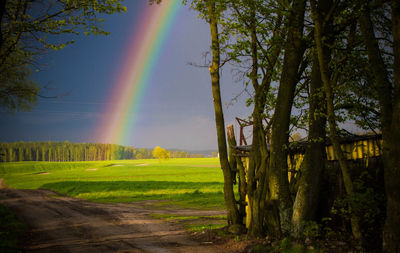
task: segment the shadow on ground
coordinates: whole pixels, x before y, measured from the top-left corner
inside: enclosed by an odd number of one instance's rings
[[[132,202],[147,200],[167,200],[173,205],[206,209],[220,209],[224,208],[223,190],[223,184],[218,182],[185,182],[163,181],[61,181],[63,182],[48,183],[41,186],[40,188],[54,191],[67,196],[82,198],[87,200],[105,203]]]

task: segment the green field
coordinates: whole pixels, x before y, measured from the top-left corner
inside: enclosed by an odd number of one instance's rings
[[[4,178],[4,182],[11,187],[19,189],[49,189],[65,195],[103,203],[132,202],[144,200],[166,200],[159,203],[161,205],[175,205],[185,207],[204,209],[224,209],[223,190],[223,177],[217,158],[192,158],[190,159],[171,159],[167,161],[161,161],[153,159],[141,160],[127,160],[92,162],[28,162],[0,163],[0,178]]]

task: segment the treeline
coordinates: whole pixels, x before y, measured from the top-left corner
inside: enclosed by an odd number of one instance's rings
[[[190,153],[191,152],[176,150],[168,150],[168,151],[170,154],[170,158],[201,158],[206,157],[202,154]],[[211,157],[216,157],[216,155],[212,154],[211,153]]]
[[[26,142],[0,143],[0,161],[6,162],[29,161],[57,161],[61,162],[76,161],[94,161],[113,160],[136,159],[146,159],[153,158],[152,149],[138,148],[113,144],[91,143],[71,143],[67,141],[65,142]],[[176,151],[170,151],[171,158],[181,158],[198,157],[202,155],[194,155],[184,151],[174,150]]]

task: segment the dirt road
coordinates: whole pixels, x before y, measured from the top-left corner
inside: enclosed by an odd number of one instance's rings
[[[189,234],[178,225],[158,219],[151,218],[152,210],[146,206],[146,202],[123,204],[100,204],[77,199],[59,196],[50,191],[42,190],[28,190],[0,189],[0,203],[7,205],[17,216],[21,221],[28,225],[29,231],[21,247],[25,252],[94,252],[98,253],[109,252],[205,252],[209,253],[216,252],[233,252],[227,248],[205,243],[201,243],[191,240]],[[183,210],[188,215],[214,215],[222,213],[203,211],[205,212]]]

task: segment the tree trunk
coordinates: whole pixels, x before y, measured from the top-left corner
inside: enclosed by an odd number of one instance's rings
[[[237,162],[234,149],[232,148],[236,146],[236,142],[233,125],[229,125],[227,126],[228,146],[228,158],[232,175],[233,183],[236,184],[236,175],[238,170],[237,167]]]
[[[284,235],[289,234],[291,229],[292,207],[292,200],[290,194],[288,178],[287,155],[290,119],[294,96],[295,88],[298,81],[298,71],[305,49],[303,38],[304,17],[305,9],[305,0],[298,0],[293,2],[288,19],[288,36],[285,48],[285,53],[279,88],[272,129],[269,171],[268,175],[270,199],[278,201],[279,205],[279,210],[281,229]]]
[[[238,188],[239,192],[239,213],[242,220],[246,218],[246,207],[247,203],[246,200],[247,190],[246,175],[244,166],[242,161],[240,157],[236,157],[237,163],[237,167],[239,175],[238,174],[239,182]]]
[[[399,182],[400,174],[400,149],[398,146],[400,142],[400,5],[399,1],[393,0],[391,4],[392,12],[392,26],[394,45],[393,49],[395,58],[394,61],[394,85],[393,106],[390,133],[385,135],[391,137],[387,139],[388,154],[385,158],[389,158],[387,162],[388,167],[385,167],[385,187],[387,200],[386,211],[386,219],[383,234],[383,250],[386,252],[400,252],[400,186]]]
[[[263,115],[266,102],[266,96],[270,91],[270,87],[273,74],[275,70],[275,66],[280,53],[281,48],[280,44],[272,44],[268,58],[269,65],[260,84],[258,78],[259,61],[257,37],[256,17],[255,12],[255,6],[252,4],[251,13],[250,31],[251,43],[252,69],[250,77],[255,92],[253,116],[253,134],[252,147],[249,159],[249,166],[247,176],[248,181],[247,188],[249,206],[247,215],[249,216],[248,219],[249,235],[255,237],[263,236],[265,232],[272,237],[280,237],[281,233],[279,223],[279,218],[276,201],[270,201],[268,191],[268,182],[269,152],[266,140],[266,132],[263,125]],[[282,16],[278,16],[276,22],[272,41],[281,36],[280,32]]]
[[[239,184],[238,182],[239,200],[238,204],[239,210],[240,220],[243,221],[246,216],[246,210],[245,212],[246,202],[246,180],[244,168],[243,164],[240,157],[235,155],[235,152],[233,148],[237,145],[235,137],[234,129],[233,125],[229,125],[227,128],[228,135],[229,153],[229,158],[230,166],[232,170],[234,175],[238,174]]]
[[[233,190],[233,180],[228,158],[225,133],[225,126],[221,100],[219,71],[220,65],[220,51],[218,33],[217,20],[215,16],[215,1],[211,0],[207,0],[207,6],[208,10],[212,44],[212,64],[210,67],[210,71],[212,88],[215,116],[217,135],[220,163],[224,178],[224,195],[227,212],[228,225],[241,224],[239,213],[236,204],[236,202]]]
[[[255,102],[253,114],[253,137],[248,171],[247,176],[247,189],[249,205],[249,213],[246,215],[250,215],[248,227],[249,227],[249,236],[258,237],[264,235],[263,221],[265,216],[264,211],[266,196],[267,176],[266,176],[268,164],[268,150],[262,123],[262,115],[265,103],[265,94],[260,91],[264,88],[262,86],[258,86],[255,94]],[[276,230],[276,228],[268,228],[269,232]]]
[[[304,227],[304,222],[315,220],[315,216],[318,204],[321,172],[323,171],[326,158],[325,143],[326,132],[325,129],[326,124],[325,109],[326,108],[325,97],[321,95],[323,85],[321,79],[317,54],[315,51],[314,55],[311,75],[310,90],[309,129],[308,141],[302,165],[300,171],[299,186],[294,203],[292,220],[293,226],[293,236],[300,239],[303,235]]]
[[[354,190],[353,183],[350,176],[349,167],[347,163],[347,159],[341,149],[339,138],[336,128],[337,128],[334,110],[332,85],[336,83],[334,74],[333,80],[329,79],[331,75],[328,68],[329,56],[326,55],[324,51],[324,46],[322,41],[323,35],[323,30],[320,18],[320,14],[316,6],[316,0],[311,0],[312,12],[313,20],[315,25],[314,34],[318,56],[319,65],[327,103],[327,113],[329,128],[329,137],[331,141],[341,169],[346,192],[350,197],[354,196]],[[358,217],[351,215],[351,224],[353,236],[361,243],[362,236],[359,225]]]
[[[359,17],[360,27],[366,47],[370,64],[375,78],[375,84],[377,88],[380,107],[381,116],[383,147],[384,171],[384,176],[386,195],[386,218],[383,233],[383,252],[400,252],[400,186],[398,182],[400,175],[400,150],[398,146],[400,142],[400,13],[400,3],[396,0],[391,1],[393,42],[394,62],[393,70],[394,78],[394,90],[389,80],[388,72],[376,39],[374,29],[369,11],[368,6],[364,6],[363,11]]]

